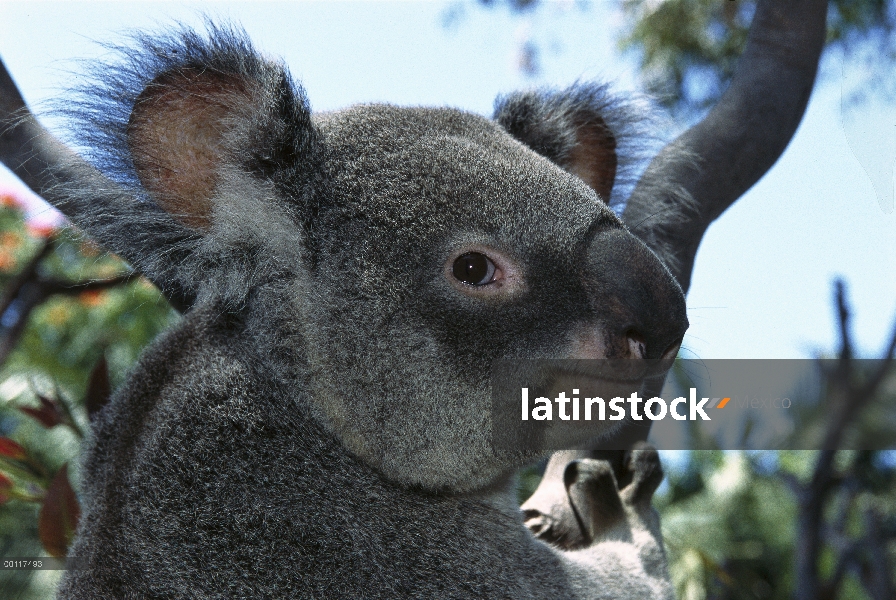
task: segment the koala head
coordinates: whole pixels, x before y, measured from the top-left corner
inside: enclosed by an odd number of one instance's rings
[[[260,57],[241,34],[213,28],[207,38],[186,30],[165,38],[140,38],[141,49],[126,67],[103,75],[104,91],[92,90],[80,113],[96,163],[117,185],[71,195],[78,223],[184,304],[214,302],[252,324],[252,353],[260,364],[276,355],[286,363],[269,364],[272,377],[292,377],[292,391],[351,452],[395,482],[435,490],[471,490],[488,484],[517,465],[490,448],[491,363],[504,358],[656,358],[674,356],[687,325],[682,290],[652,252],[629,232],[607,204],[614,190],[622,133],[613,126],[628,117],[602,86],[578,86],[564,92],[517,94],[499,101],[494,120],[450,108],[407,108],[378,104],[313,115],[303,93],[282,65]],[[609,432],[598,427],[569,440],[570,446]]]

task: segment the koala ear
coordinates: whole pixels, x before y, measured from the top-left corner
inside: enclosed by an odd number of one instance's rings
[[[285,276],[300,265],[319,177],[318,139],[302,89],[293,83],[284,66],[259,56],[242,31],[211,26],[205,37],[187,28],[161,37],[138,36],[135,44],[121,49],[125,57],[119,65],[101,65],[94,70],[95,81],[82,89],[66,115],[75,118],[79,146],[89,149],[88,158],[110,181],[87,189],[68,189],[61,209],[77,224],[109,250],[122,256],[159,286],[168,296],[188,305],[204,294],[221,296],[239,305],[253,286]]]
[[[573,125],[575,129],[576,143],[570,151],[563,167],[586,182],[603,199],[608,203],[615,182],[617,167],[616,140],[603,119],[596,117],[579,123],[574,120]]]
[[[617,175],[617,135],[611,123],[620,114],[618,102],[607,93],[605,86],[580,84],[563,91],[541,91],[520,92],[497,99],[494,118],[510,135],[567,171],[579,177],[593,189],[605,203],[609,203]]]
[[[162,73],[146,86],[137,98],[127,126],[127,141],[130,154],[139,181],[163,210],[190,228],[204,231],[211,227],[212,199],[217,187],[220,169],[226,155],[225,138],[233,127],[240,109],[251,102],[248,83],[238,75],[186,67]]]

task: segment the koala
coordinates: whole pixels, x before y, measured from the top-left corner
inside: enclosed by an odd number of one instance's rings
[[[281,63],[262,56],[238,28],[210,25],[204,34],[184,28],[162,36],[139,35],[119,64],[98,66],[96,82],[65,102],[87,161],[56,141],[31,118],[5,70],[0,73],[0,113],[20,115],[0,135],[0,155],[23,180],[59,207],[77,226],[146,275],[184,315],[149,347],[110,402],[96,415],[83,465],[82,516],[71,553],[79,562],[62,577],[59,598],[295,597],[300,598],[673,598],[656,514],[649,503],[663,475],[655,449],[637,444],[625,453],[590,450],[625,431],[606,426],[567,431],[569,451],[553,454],[541,485],[520,510],[515,500],[515,470],[550,452],[547,446],[511,454],[493,447],[490,366],[507,359],[623,359],[671,362],[687,327],[684,297],[696,248],[707,225],[774,163],[802,116],[824,37],[824,3],[758,4],[756,19],[764,30],[750,38],[745,63],[719,107],[654,158],[627,201],[627,227],[609,206],[623,199],[640,115],[599,85],[579,84],[565,90],[517,93],[499,99],[492,119],[454,109],[363,105],[312,114],[304,92]],[[799,63],[773,41],[785,30],[807,59]],[[773,109],[784,127],[751,127]],[[769,71],[768,58],[779,55],[783,62]]]
[[[522,456],[497,453],[491,443],[490,364],[510,358],[657,358],[675,356],[687,325],[683,292],[668,270],[608,207],[628,155],[620,152],[637,117],[600,85],[581,84],[564,91],[519,93],[500,99],[493,119],[453,109],[363,105],[317,115],[284,66],[259,54],[239,29],[211,26],[206,34],[184,29],[160,37],[140,36],[123,64],[98,68],[102,80],[64,108],[77,124],[89,163],[71,157],[58,165],[53,198],[74,223],[156,283],[185,314],[179,324],[154,342],[96,420],[83,466],[83,516],[71,552],[80,562],[62,578],[59,598],[197,597],[672,598],[656,516],[649,502],[662,474],[655,450],[637,447],[618,464],[583,457],[552,468],[557,510],[538,513],[527,529],[515,498],[514,471],[548,450]],[[568,440],[571,448],[614,433],[598,428]]]
[[[627,195],[640,115],[599,85],[579,84],[565,90],[513,94],[499,100],[492,119],[457,110],[366,105],[316,115],[284,66],[259,54],[241,31],[228,26],[138,36],[117,65],[98,65],[95,82],[61,105],[79,132],[80,157],[40,126],[0,63],[0,159],[89,235],[147,276],[184,315],[179,324],[154,342],[94,422],[83,466],[82,517],[71,554],[80,560],[62,579],[59,598],[293,597],[306,598],[673,598],[656,514],[649,502],[663,475],[657,455],[629,425],[563,430],[568,450],[552,454],[536,493],[518,509],[514,496],[514,471],[554,449],[544,445],[509,453],[494,446],[489,366],[512,359],[620,359],[627,365],[671,362],[687,326],[684,301],[698,245],[709,224],[769,169],[789,142],[806,108],[825,37],[826,1],[759,2],[742,59],[727,92],[707,116],[657,153]],[[640,382],[645,391],[656,390],[661,375]],[[625,201],[624,222],[609,208]]]

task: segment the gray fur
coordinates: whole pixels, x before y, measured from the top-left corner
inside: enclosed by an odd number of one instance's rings
[[[562,552],[534,538],[514,501],[512,473],[533,456],[499,456],[490,448],[490,362],[500,358],[631,357],[633,335],[643,342],[643,357],[656,358],[677,344],[686,326],[682,291],[657,259],[583,181],[562,169],[570,139],[554,140],[559,153],[536,153],[496,122],[457,110],[368,105],[312,116],[302,92],[282,66],[259,57],[241,33],[212,26],[208,39],[186,30],[161,38],[139,37],[137,55],[122,69],[100,68],[105,86],[77,109],[92,159],[115,183],[99,189],[68,189],[68,211],[80,226],[136,266],[183,303],[192,306],[178,326],[155,342],[97,420],[85,464],[84,515],[72,553],[85,559],[89,568],[67,572],[59,594],[65,598],[191,597],[671,598],[657,518],[649,503],[658,472],[655,451],[634,452],[617,484],[599,465],[583,465],[575,497],[619,497],[592,525],[586,547]],[[504,295],[481,296],[446,275],[446,260],[466,247],[507,256],[523,282]],[[216,145],[213,179],[170,171],[163,140],[200,128]],[[167,182],[212,182],[207,213],[168,214],[162,206],[206,206],[190,195],[167,204]],[[601,88],[577,87],[546,103],[581,110],[620,110]],[[219,119],[201,126],[191,121],[195,107]],[[562,121],[541,137],[564,136]]]

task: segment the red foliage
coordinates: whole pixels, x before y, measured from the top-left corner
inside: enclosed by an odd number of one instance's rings
[[[11,492],[14,485],[11,479],[2,473],[0,473],[0,505],[8,501],[11,495]]]
[[[28,222],[26,225],[28,231],[31,236],[41,238],[45,238],[49,237],[56,232],[57,228],[52,225]]]
[[[93,419],[98,412],[107,404],[111,394],[111,388],[109,378],[107,362],[103,354],[92,370],[88,384],[85,400],[85,405],[87,409],[89,418]]]
[[[95,307],[103,304],[107,296],[106,292],[102,290],[88,290],[80,293],[79,296],[79,301],[84,305],[88,307]]]
[[[46,428],[51,428],[64,422],[63,414],[57,403],[43,396],[38,396],[39,400],[41,404],[40,408],[26,407],[19,407],[20,411],[36,419],[42,425]]]
[[[5,437],[0,437],[0,455],[15,460],[25,460],[27,457],[27,452],[22,446],[10,439]]]
[[[80,515],[80,507],[67,475],[67,463],[59,469],[48,487],[43,505],[40,510],[38,518],[38,534],[42,544],[47,552],[52,556],[61,558],[65,557],[75,533]]]
[[[7,208],[12,208],[21,209],[23,203],[18,197],[11,192],[5,190],[0,193],[0,206]]]

